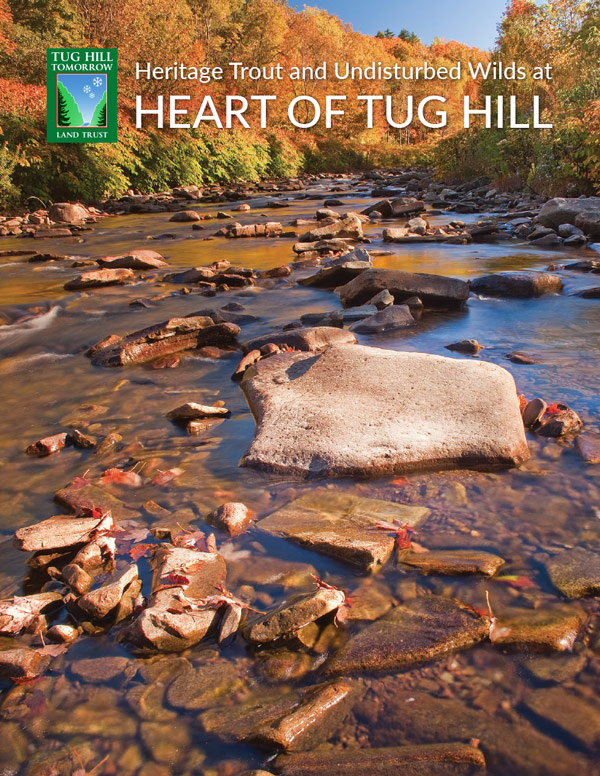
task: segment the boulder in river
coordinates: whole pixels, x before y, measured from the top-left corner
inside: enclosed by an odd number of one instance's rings
[[[82,290],[99,287],[124,284],[135,278],[134,272],[130,269],[110,269],[106,269],[94,270],[82,273],[80,276],[64,284],[64,290]]]
[[[143,270],[163,268],[169,266],[163,256],[155,251],[149,250],[135,250],[120,256],[106,256],[98,259],[98,263],[104,268],[124,268],[134,270]]]
[[[173,421],[182,422],[210,418],[216,418],[227,417],[232,413],[224,407],[220,407],[208,405],[204,405],[194,402],[188,402],[185,404],[181,405],[167,413],[167,417]]]
[[[330,675],[346,675],[350,673],[395,672],[404,668],[435,659],[458,650],[467,648],[487,638],[489,627],[489,619],[476,614],[453,599],[430,595],[417,598],[393,609],[385,616],[368,625],[349,639],[333,656],[325,666],[325,674]]]
[[[530,457],[513,378],[505,369],[485,362],[459,360],[418,353],[398,352],[356,345],[327,348],[322,354],[280,353],[257,362],[245,375],[241,385],[258,425],[255,438],[243,458],[242,465],[304,477],[379,475],[416,469],[473,468],[494,468],[519,465]]]
[[[85,221],[90,215],[85,207],[78,203],[54,203],[49,207],[48,215],[51,220],[58,223],[75,223]]]
[[[578,598],[586,596],[592,596],[600,594],[600,553],[582,548],[578,547],[565,550],[549,559],[546,563],[547,572],[553,584],[568,598]]]
[[[245,702],[232,706],[221,705],[200,715],[200,721],[205,732],[227,739],[252,743],[271,750],[300,751],[314,748],[329,738],[364,694],[364,688],[354,680],[342,679],[299,689],[283,695],[261,691]]]
[[[490,639],[493,644],[502,647],[510,647],[534,652],[553,651],[571,651],[586,617],[583,611],[574,607],[556,607],[532,610],[510,610],[496,618],[490,630]]]
[[[26,448],[26,453],[31,456],[40,457],[45,457],[53,454],[63,449],[70,442],[69,435],[65,432],[61,432],[39,440]]]
[[[555,198],[548,201],[544,204],[536,218],[536,222],[550,228],[556,229],[564,224],[572,224],[577,226],[587,233],[583,225],[587,219],[597,219],[600,214],[600,197],[582,197],[580,198]]]
[[[394,297],[395,304],[401,304],[411,297],[418,296],[427,307],[455,308],[463,306],[469,296],[469,284],[463,281],[436,275],[406,272],[401,270],[381,269],[368,269],[339,289],[340,297],[343,307],[350,307],[363,304],[385,289]]]
[[[234,224],[227,226],[224,232],[224,236],[228,238],[272,237],[279,236],[283,230],[282,224],[278,222],[267,222],[262,224],[252,224],[248,225]]]
[[[193,222],[202,220],[201,214],[194,210],[191,210],[182,210],[174,213],[169,219],[170,222]]]
[[[30,680],[40,675],[45,671],[49,664],[50,658],[46,655],[34,649],[22,647],[8,650],[0,651],[0,678],[17,681]]]
[[[214,324],[213,319],[207,316],[193,316],[182,318],[173,318],[166,321],[132,333],[116,340],[112,338],[106,341],[106,347],[94,346],[89,352],[95,365],[104,366],[120,366],[143,363],[188,349],[212,345],[234,345],[241,328],[235,324],[229,323]]]
[[[40,522],[19,529],[15,532],[14,543],[18,549],[30,552],[35,552],[76,547],[90,542],[99,526],[106,519],[102,517],[83,517],[55,516]]]
[[[362,221],[356,213],[347,213],[339,219],[330,223],[315,228],[305,233],[299,238],[301,243],[308,243],[317,241],[344,238],[355,240],[363,240],[363,234]]]
[[[322,350],[332,346],[352,344],[356,342],[356,337],[350,332],[336,327],[324,326],[302,327],[278,333],[262,335],[249,341],[242,343],[242,347],[245,353],[260,349],[270,343],[281,347],[285,345],[294,350],[312,352]]]
[[[144,651],[180,652],[202,640],[218,617],[218,608],[212,607],[206,599],[214,595],[219,586],[225,582],[225,560],[215,552],[201,552],[193,549],[163,545],[156,550],[152,563],[153,570],[152,591],[147,607],[122,633],[123,640]]]
[[[375,776],[397,776],[401,774],[405,776],[444,776],[470,776],[479,771],[484,772],[486,764],[483,753],[473,745],[457,741],[455,742],[375,748],[354,748],[342,749],[336,748],[320,749],[315,752],[280,754],[275,762],[277,773],[281,776]]]
[[[366,270],[372,268],[372,262],[367,251],[362,248],[355,248],[354,250],[328,262],[324,263],[319,271],[313,275],[298,280],[299,285],[328,289],[333,289],[348,282]]]
[[[138,565],[134,564],[119,570],[101,586],[86,593],[79,598],[77,603],[80,609],[93,619],[103,619],[118,606],[128,587],[138,579]]]
[[[226,531],[232,536],[237,536],[245,532],[252,520],[252,515],[245,504],[237,502],[228,502],[220,506],[206,517],[207,522]]]
[[[387,531],[377,529],[380,522],[414,527],[420,525],[430,513],[426,508],[358,496],[343,491],[320,488],[305,494],[258,522],[257,526],[270,534],[285,538],[318,552],[326,554],[357,567],[364,571],[373,571],[388,561],[394,549],[394,537]]]
[[[250,623],[244,631],[244,637],[252,644],[263,644],[275,641],[280,638],[292,636],[302,628],[324,616],[341,608],[345,603],[346,598],[343,590],[320,584],[315,592],[299,594],[288,600],[276,609],[271,611]]]
[[[361,334],[372,334],[388,332],[409,327],[415,324],[415,321],[408,306],[404,305],[391,305],[356,323],[351,327],[353,332]]]
[[[541,272],[514,272],[508,271],[483,276],[471,281],[471,289],[475,294],[486,296],[517,298],[532,298],[541,296],[548,293],[559,293],[563,286],[562,281],[559,276]]]

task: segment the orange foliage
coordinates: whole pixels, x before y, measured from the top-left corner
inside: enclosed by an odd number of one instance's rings
[[[45,87],[40,85],[24,84],[10,79],[0,78],[0,113],[21,113],[33,117],[42,116],[45,110]]]

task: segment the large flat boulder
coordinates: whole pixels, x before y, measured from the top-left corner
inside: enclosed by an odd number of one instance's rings
[[[256,436],[242,460],[243,465],[274,472],[307,477],[379,475],[410,470],[458,468],[494,468],[518,465],[530,458],[513,378],[504,368],[492,364],[352,345],[326,349],[322,354],[282,353],[260,361],[247,371],[241,384],[258,426]]]
[[[332,289],[345,284],[366,270],[372,268],[372,262],[367,251],[362,248],[355,248],[353,251],[324,263],[319,271],[308,277],[299,279],[298,283],[302,285],[326,289]]]
[[[451,599],[431,595],[418,598],[394,609],[388,614],[372,623],[349,639],[325,666],[325,673],[330,676],[389,671],[397,671],[471,646],[485,639],[489,630],[489,620],[476,614]]]
[[[307,493],[272,513],[257,524],[260,529],[350,564],[364,571],[372,571],[384,564],[392,554],[394,547],[394,536],[388,531],[374,530],[379,522],[415,527],[427,517],[429,510],[423,507],[410,506],[382,500],[362,497],[338,490],[319,488]]]
[[[155,251],[142,249],[132,251],[128,254],[117,256],[106,256],[98,259],[98,263],[105,268],[124,268],[134,270],[143,270],[161,268],[168,266],[164,258]]]
[[[300,242],[313,242],[317,241],[344,238],[355,240],[363,240],[363,234],[362,222],[358,215],[353,213],[346,213],[342,218],[322,226],[317,227],[304,234],[299,238]]]
[[[600,197],[590,197],[586,198],[554,198],[545,203],[537,216],[536,221],[544,226],[556,229],[561,225],[566,223],[576,225],[583,229],[581,222],[583,218],[597,218],[600,213]],[[578,217],[581,217],[578,224]]]
[[[395,304],[401,304],[408,299],[415,296],[419,297],[427,307],[460,308],[469,297],[469,284],[463,281],[436,275],[387,269],[368,269],[339,289],[340,297],[343,307],[349,307],[364,304],[385,289],[394,297]]]

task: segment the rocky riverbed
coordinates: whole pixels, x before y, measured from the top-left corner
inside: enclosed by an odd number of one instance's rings
[[[149,197],[134,195],[95,206],[60,204],[0,223],[0,362],[4,411],[0,416],[0,689],[1,773],[22,776],[95,773],[133,776],[370,774],[596,774],[600,741],[598,594],[600,589],[598,372],[600,199],[553,200],[495,191],[484,179],[452,189],[421,171],[399,171],[225,189],[188,187]]]

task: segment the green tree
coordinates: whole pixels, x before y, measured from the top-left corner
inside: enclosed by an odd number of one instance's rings
[[[105,91],[101,99],[97,105],[94,111],[90,124],[91,127],[104,127],[107,123],[106,117],[107,103],[107,95]]]
[[[398,38],[410,44],[418,44],[421,42],[419,37],[415,33],[410,31],[404,28],[398,33]]]
[[[83,117],[73,96],[65,86],[59,80],[58,85],[58,124],[62,127],[75,127],[83,125]]]

